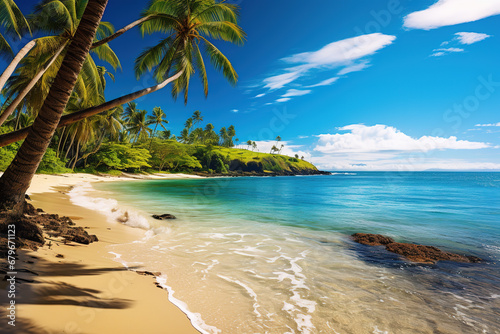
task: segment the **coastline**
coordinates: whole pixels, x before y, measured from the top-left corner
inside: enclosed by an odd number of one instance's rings
[[[9,301],[7,297],[8,284],[5,280],[0,283],[2,292],[0,299],[2,321],[0,325],[1,333],[112,333],[125,332],[153,333],[159,330],[163,333],[199,333],[192,325],[186,314],[168,300],[167,290],[160,291],[153,276],[139,274],[132,270],[144,270],[136,267],[127,268],[117,260],[116,256],[109,253],[106,246],[136,241],[143,236],[143,231],[118,223],[111,225],[103,214],[72,204],[66,191],[70,187],[83,182],[105,182],[144,179],[167,179],[190,178],[197,176],[178,174],[144,177],[105,177],[83,174],[70,174],[68,175],[36,175],[28,192],[33,204],[36,208],[42,208],[45,212],[69,217],[79,226],[85,227],[88,232],[98,236],[99,241],[88,245],[72,243],[64,244],[46,237],[46,244],[35,251],[19,250],[16,265],[18,273],[16,284],[16,327],[7,324],[6,312]]]

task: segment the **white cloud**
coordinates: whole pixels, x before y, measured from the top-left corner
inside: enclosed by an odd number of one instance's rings
[[[382,125],[368,126],[361,124],[356,124],[338,128],[342,131],[349,131],[348,133],[338,134],[323,134],[318,136],[319,140],[314,150],[319,152],[331,154],[334,153],[355,153],[384,152],[427,152],[433,150],[443,150],[447,149],[452,150],[467,150],[489,148],[491,144],[480,142],[472,142],[463,140],[459,140],[454,136],[447,138],[426,136],[416,139],[405,134],[393,127]]]
[[[309,90],[302,90],[290,89],[281,97],[288,97],[303,96],[311,93],[313,91]]]
[[[231,111],[231,112],[236,113],[240,112],[239,111],[238,109],[234,109],[232,110]]]
[[[261,94],[259,94],[254,97],[256,98],[260,98],[265,96],[267,94],[263,93]]]
[[[336,82],[339,78],[340,77],[332,77],[334,78],[327,79],[323,81],[320,82],[320,83],[308,86],[305,87],[307,88],[313,88],[317,87],[326,86],[330,85]]]
[[[324,70],[342,66],[353,67],[352,63],[356,60],[374,54],[379,50],[393,43],[397,36],[374,33],[373,34],[363,35],[334,42],[327,45],[317,51],[300,53],[281,59],[287,63],[298,65],[284,69],[286,73],[269,77],[264,80],[264,87],[273,90],[279,89],[295,81],[305,75],[312,69],[317,69]],[[334,82],[333,78],[320,84],[327,85]]]
[[[340,71],[339,71],[338,75],[341,76],[350,73],[354,72],[361,71],[366,68],[371,66],[368,61],[365,61],[360,63],[351,65],[346,67]]]
[[[305,139],[310,137],[311,136],[304,135],[300,135],[299,134],[298,139]]]
[[[464,52],[465,50],[461,48],[457,48],[451,47],[449,48],[442,48],[434,49],[433,52],[434,52],[431,56],[437,57],[440,56],[446,55],[452,53],[457,53]]]
[[[391,35],[386,35],[379,33],[374,33],[372,34],[364,35],[346,39],[328,44],[319,50],[314,52],[309,52],[301,53],[282,59],[285,61],[291,63],[303,63],[315,67],[327,65],[342,65],[347,63],[375,53],[379,50],[393,43],[396,37]]]
[[[404,26],[408,28],[428,30],[446,26],[475,21],[491,16],[500,14],[500,0],[439,0],[428,8],[424,10],[411,13],[404,18]]]
[[[274,76],[264,79],[265,86],[263,87],[273,90],[282,88],[286,85],[294,81],[303,75],[304,70],[298,70],[290,72],[279,75]]]
[[[286,102],[291,100],[291,98],[280,98],[276,100],[276,102],[281,103]]]
[[[483,40],[492,36],[483,33],[465,32],[459,32],[454,35],[458,36],[456,37],[461,44],[469,45]]]
[[[477,124],[474,126],[479,127],[500,127],[500,121],[499,123],[483,124]]]

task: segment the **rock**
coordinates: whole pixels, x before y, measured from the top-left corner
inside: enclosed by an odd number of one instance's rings
[[[153,218],[159,220],[165,220],[172,219],[176,219],[176,217],[174,215],[170,214],[165,214],[161,215],[152,215]]]
[[[377,234],[376,234],[357,233],[352,235],[353,239],[357,242],[363,244],[372,246],[385,245],[392,243],[394,243],[394,241],[392,238]]]
[[[376,246],[385,245],[386,250],[404,257],[411,261],[421,263],[434,263],[438,261],[448,261],[468,263],[477,263],[482,262],[482,259],[474,256],[467,256],[443,251],[436,247],[432,246],[420,245],[405,243],[397,243],[392,239],[383,235],[373,234],[356,233],[352,235],[353,240],[359,243],[372,246]]]
[[[438,261],[448,261],[469,263],[474,262],[474,263],[481,262],[479,258],[466,256],[443,251],[436,247],[431,246],[419,245],[404,243],[393,243],[386,245],[386,249],[391,252],[401,255],[412,261],[416,262],[425,263],[434,263]]]

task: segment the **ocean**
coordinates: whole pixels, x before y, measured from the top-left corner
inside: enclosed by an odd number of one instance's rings
[[[444,172],[352,172],[320,176],[216,178],[111,182],[79,185],[71,191],[73,203],[106,213],[110,226],[118,223],[115,218],[128,214],[128,225],[144,229],[144,237],[130,244],[109,246],[110,256],[128,266],[163,272],[158,280],[170,293],[170,299],[189,316],[194,326],[204,333],[500,333],[500,173]],[[354,243],[349,236],[357,232],[384,234],[398,241],[436,246],[444,250],[483,258],[485,262],[477,264],[442,262],[433,265],[409,263],[383,249]],[[156,221],[151,214],[175,214],[176,220]]]

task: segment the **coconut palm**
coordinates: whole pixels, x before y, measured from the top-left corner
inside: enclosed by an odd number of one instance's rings
[[[164,118],[166,115],[164,111],[159,107],[155,107],[153,110],[152,115],[148,115],[147,120],[147,125],[155,125],[153,132],[153,136],[152,136],[149,148],[151,151],[151,147],[153,142],[153,137],[156,133],[158,125],[160,125],[163,129],[165,131],[167,130],[163,124],[168,124],[169,122],[165,119]]]
[[[198,110],[196,110],[191,118],[193,119],[193,126],[194,126],[200,122],[202,122],[204,118],[201,116],[201,112]]]
[[[205,95],[208,95],[208,84],[205,65],[202,55],[201,46],[217,70],[221,70],[226,78],[232,83],[236,83],[237,75],[228,59],[211,43],[208,39],[219,39],[237,44],[241,44],[244,40],[245,34],[237,24],[238,14],[237,6],[214,0],[153,0],[142,16],[154,15],[154,18],[141,23],[142,33],[152,33],[159,32],[168,34],[159,44],[145,51],[138,59],[136,63],[136,72],[139,76],[149,70],[153,70],[155,76],[161,83],[151,87],[129,94],[97,106],[90,108],[62,117],[59,123],[60,127],[66,126],[82,119],[108,110],[164,88],[171,82],[175,82],[172,89],[175,98],[183,90],[186,101],[189,82],[194,70],[198,69],[204,88]],[[26,138],[30,129],[22,129],[17,131],[0,136],[0,147]],[[169,78],[171,70],[176,73]]]
[[[165,126],[162,124],[168,124],[169,122],[164,118],[166,115],[164,111],[159,107],[155,107],[154,109],[153,107],[152,115],[148,115],[147,120],[147,124],[150,125],[155,125],[153,132],[155,134],[159,125],[164,129],[162,130],[166,130]]]
[[[130,116],[127,126],[130,133],[134,135],[135,141],[136,143],[143,140],[147,139],[152,130],[148,127],[147,116],[147,110],[138,110]]]
[[[175,0],[153,0],[142,16],[157,15],[157,17],[144,22],[141,26],[141,31],[145,34],[161,33],[166,35],[159,44],[144,51],[137,60],[135,65],[136,73],[138,77],[149,71],[153,70],[156,79],[161,82],[172,71],[181,74],[172,87],[172,94],[175,99],[179,94],[184,93],[184,100],[187,104],[190,79],[197,68],[204,88],[205,97],[208,95],[208,81],[203,53],[205,53],[216,69],[221,70],[226,79],[232,84],[236,84],[238,76],[232,65],[226,57],[215,45],[210,42],[209,38],[227,41],[237,44],[243,44],[246,33],[237,25],[238,13],[237,6],[216,0],[201,0],[197,1]]]
[[[28,135],[18,151],[15,158],[0,179],[0,207],[6,207],[12,209],[12,215],[21,215],[24,208],[24,196],[39,165],[45,152],[48,147],[57,127],[63,112],[69,100],[93,41],[108,0],[89,0],[79,25],[73,37],[71,45],[66,54],[60,69],[53,82],[47,97]]]
[[[39,110],[48,92],[48,88],[58,70],[62,60],[61,54],[65,50],[77,28],[88,0],[45,0],[35,7],[35,13],[29,18],[34,31],[51,34],[56,34],[35,39],[36,45],[21,62],[23,66],[17,70],[18,75],[11,79],[7,91],[8,96],[18,95],[0,117],[0,125],[11,115],[20,103],[26,103],[27,109],[35,113]],[[81,75],[78,80],[75,89],[81,99],[86,99],[104,94],[99,88],[103,86],[98,82],[102,77],[92,58],[88,56]],[[106,43],[99,47],[92,50],[92,53],[108,63],[116,69],[121,65],[116,55]],[[114,32],[113,26],[107,22],[102,22],[96,34],[96,38],[109,35]],[[95,105],[104,101],[96,101]]]

